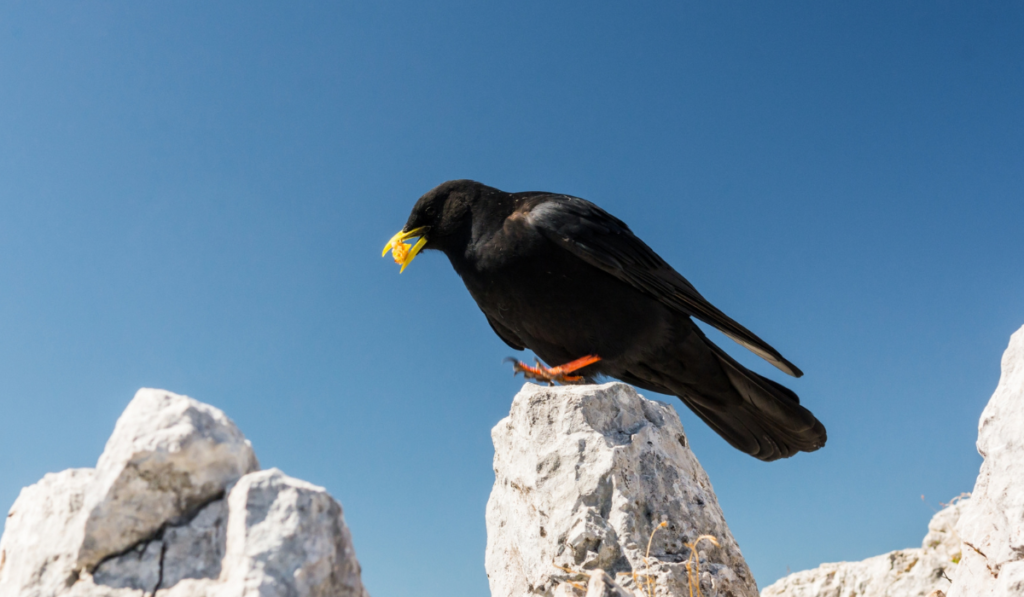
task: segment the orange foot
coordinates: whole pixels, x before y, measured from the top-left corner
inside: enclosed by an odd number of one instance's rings
[[[532,367],[523,362],[510,358],[505,360],[513,362],[514,375],[522,372],[525,378],[544,381],[551,385],[555,383],[566,384],[578,383],[584,380],[583,376],[568,375],[577,370],[601,360],[597,355],[589,355],[557,367],[547,368],[536,359],[536,367]]]

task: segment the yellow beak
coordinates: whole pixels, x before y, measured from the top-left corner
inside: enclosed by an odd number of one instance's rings
[[[390,249],[396,263],[401,264],[400,274],[406,267],[416,256],[428,241],[424,235],[428,227],[424,226],[407,231],[401,231],[393,236],[385,246],[382,253],[382,257],[386,255]],[[415,237],[419,237],[418,241],[411,247],[403,241]]]

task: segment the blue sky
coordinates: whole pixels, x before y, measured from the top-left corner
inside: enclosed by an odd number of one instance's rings
[[[1000,354],[1024,318],[1024,7],[1014,2],[774,3],[738,2],[634,4],[529,2],[491,3],[9,2],[0,11],[0,504],[47,472],[94,464],[117,417],[139,386],[162,387],[224,408],[253,442],[262,464],[327,487],[343,504],[372,595],[477,595],[486,593],[484,508],[492,481],[490,432],[521,385],[501,360],[513,352],[495,337],[443,256],[426,253],[403,274],[379,252],[421,194],[448,178],[473,178],[509,191],[548,190],[588,197],[623,219],[718,306],[771,343],[807,373],[791,381],[717,334],[723,346],[749,366],[794,388],[829,429],[829,444],[821,451],[766,465],[732,449],[688,412],[680,412],[693,448],[711,477],[728,520],[761,587],[794,570],[919,544],[937,504],[972,488],[980,461],[974,447],[978,417],[998,379]]]

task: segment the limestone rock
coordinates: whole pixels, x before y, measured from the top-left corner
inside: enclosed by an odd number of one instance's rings
[[[220,498],[203,508],[188,523],[177,526],[170,526],[152,540],[138,544],[128,551],[106,559],[97,566],[92,575],[93,584],[107,587],[139,589],[151,593],[161,587],[170,587],[185,579],[218,579],[225,551],[227,518],[228,513],[226,500]]]
[[[343,520],[341,506],[322,488],[286,476],[277,469],[246,475],[231,492],[228,501],[231,514],[228,525],[224,580],[230,588],[225,594],[243,596],[290,595],[294,594],[321,597],[361,597],[365,595],[349,531]]]
[[[90,569],[105,557],[123,550],[152,535],[165,523],[173,524],[205,503],[222,495],[225,489],[245,474],[259,468],[251,446],[238,429],[220,410],[187,397],[160,390],[143,388],[139,391],[119,419],[97,465],[96,479],[87,497],[84,541],[78,557],[78,568]]]
[[[586,597],[635,597],[633,593],[627,590],[617,583],[603,570],[599,569],[591,572],[587,588]]]
[[[76,567],[78,552],[84,537],[83,510],[85,495],[95,478],[95,469],[70,469],[59,473],[48,473],[36,484],[23,488],[7,516],[5,531],[0,541],[0,597],[46,597],[57,594],[76,582],[78,578]]]
[[[761,597],[947,597],[996,597],[1024,595],[1024,327],[1012,336],[1002,359],[1002,374],[997,388],[981,416],[977,446],[985,460],[970,498],[940,512],[932,520],[922,548],[902,550],[854,563],[825,564],[817,569],[795,573],[764,589]]]
[[[690,582],[699,583],[703,596],[755,597],[758,589],[727,525],[707,476],[689,448],[678,414],[668,405],[644,399],[626,384],[612,383],[596,386],[543,387],[527,383],[515,398],[509,415],[493,428],[495,482],[487,507],[488,538],[485,562],[493,597],[581,595],[575,585],[586,588],[587,594],[615,596],[638,591],[638,586],[653,582],[659,595],[690,595]]]
[[[763,589],[760,597],[932,597],[934,592],[948,590],[950,586],[950,578],[956,574],[957,564],[961,557],[959,536],[956,531],[956,525],[965,509],[969,507],[970,500],[956,500],[953,504],[945,508],[933,516],[921,547],[894,551],[858,562],[826,563],[817,568],[794,573]]]
[[[975,597],[1024,595],[1024,327],[1012,336],[1002,359],[1002,374],[996,390],[982,414],[979,426],[978,450],[984,459],[971,499],[961,517],[958,530],[963,542],[963,556],[951,589],[947,592],[950,597]]]
[[[192,399],[159,390],[140,390],[118,422],[96,469],[77,469],[46,475],[39,483],[23,489],[10,512],[0,546],[0,597],[285,597],[365,597],[358,564],[340,505],[321,488],[288,477],[275,469],[260,472],[249,442],[220,410]]]

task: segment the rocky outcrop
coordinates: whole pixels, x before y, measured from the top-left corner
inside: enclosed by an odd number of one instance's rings
[[[764,589],[762,597],[997,597],[1024,595],[1024,327],[1012,336],[1002,359],[1002,374],[997,388],[981,416],[977,446],[984,460],[971,498],[941,511],[932,520],[922,548],[902,550],[854,563],[825,564],[816,569],[793,574]]]
[[[657,595],[691,595],[747,597],[757,596],[756,584],[727,526],[708,477],[689,448],[678,414],[668,405],[644,399],[626,384],[612,383],[596,386],[543,387],[527,383],[515,398],[509,415],[493,428],[495,482],[487,507],[488,541],[485,561],[493,597],[581,595],[616,597],[647,593],[653,588]]]
[[[324,489],[287,476],[275,469],[261,472],[249,441],[220,410],[192,399],[160,390],[140,389],[119,420],[95,469],[74,469],[47,475],[38,483],[23,490],[9,513],[0,546],[0,597],[238,597],[279,595],[321,597],[365,597],[358,564],[340,506]]]
[[[977,447],[984,460],[969,503],[961,516],[958,530],[963,542],[963,556],[948,597],[980,597],[1014,595],[1024,595],[1024,327],[1012,336],[1002,359],[1002,372],[998,387],[983,412],[980,420]]]
[[[970,500],[956,500],[953,504],[938,512],[931,520],[921,547],[898,550],[857,562],[828,563],[814,569],[794,573],[763,589],[760,597],[921,597],[938,596],[950,588],[950,579],[956,573],[957,563],[961,558],[960,539],[955,528]]]

